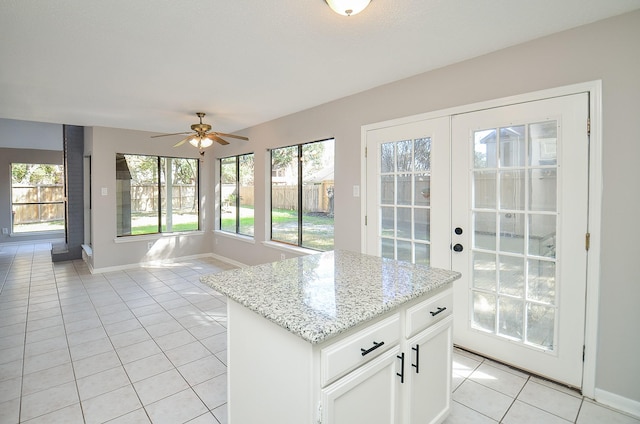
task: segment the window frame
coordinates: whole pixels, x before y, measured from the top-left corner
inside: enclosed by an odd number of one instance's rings
[[[255,153],[253,152],[246,153],[228,156],[218,158],[218,162],[219,170],[218,175],[220,187],[218,200],[220,201],[217,209],[218,215],[218,230],[226,234],[254,238],[255,236],[255,203],[254,206],[254,232],[251,234],[240,232],[241,227],[240,204],[241,199],[240,190],[241,179],[240,160],[241,157],[252,157],[254,165],[254,173],[253,177],[254,185],[254,194],[255,192]],[[235,226],[234,231],[231,231],[222,227],[222,215],[223,199],[222,185],[223,177],[222,179],[223,160],[235,159],[235,190],[237,194],[235,200],[234,209],[235,207]]]
[[[64,164],[44,163],[10,162],[10,169],[11,174],[10,181],[11,182],[10,189],[11,209],[12,213],[11,218],[11,234],[31,235],[49,233],[64,233],[66,229],[67,214],[66,209],[66,190],[65,169]],[[15,165],[40,166],[53,166],[58,167],[57,174],[61,176],[61,180],[62,196],[61,200],[26,202],[14,202],[14,191],[22,187],[14,185],[13,176]],[[63,212],[62,223],[62,228],[42,230],[16,231],[15,216],[16,210],[15,206],[37,206],[39,216],[41,207],[51,205],[62,206]],[[39,222],[47,222],[40,219]]]
[[[313,247],[303,245],[304,224],[303,217],[303,201],[304,183],[303,154],[304,146],[319,143],[327,142],[332,140],[334,144],[334,151],[333,162],[335,166],[335,137],[329,137],[323,139],[296,144],[277,147],[269,149],[269,173],[270,177],[269,181],[269,185],[271,189],[269,199],[270,204],[269,215],[269,240],[273,243],[279,243],[283,245],[297,248],[306,249],[313,251],[324,251]],[[274,176],[273,161],[273,150],[292,148],[297,147],[297,190],[297,244],[273,238],[273,180]],[[335,248],[335,233],[334,240],[333,248]]]
[[[116,152],[116,162],[119,155],[122,155],[126,161],[126,156],[134,156],[150,158],[154,159],[157,172],[157,180],[155,189],[157,196],[157,226],[155,232],[148,232],[137,234],[118,234],[118,227],[116,224],[116,240],[124,240],[131,237],[142,237],[155,236],[163,234],[171,234],[192,233],[202,231],[201,212],[201,162],[198,158],[160,155],[156,155],[135,153],[124,153]],[[168,203],[164,208],[162,204],[163,200],[163,189],[162,191],[163,180],[161,176],[163,160],[167,159],[175,160],[174,159],[194,161],[196,165],[196,180],[194,185],[196,192],[196,196],[194,203],[197,209],[196,213],[197,217],[197,228],[172,231],[163,231],[163,219],[169,207]],[[116,201],[116,216],[118,213],[118,207]],[[116,187],[116,197],[119,191]],[[164,183],[166,185],[166,174]],[[116,174],[116,183],[118,179]]]

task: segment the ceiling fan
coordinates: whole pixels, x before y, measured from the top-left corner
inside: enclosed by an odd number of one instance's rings
[[[221,137],[229,137],[248,141],[247,137],[237,135],[211,131],[211,125],[202,123],[202,118],[206,115],[202,112],[197,112],[196,114],[201,122],[191,125],[192,132],[183,132],[151,136],[151,138],[179,135],[189,135],[174,145],[174,147],[180,146],[187,142],[201,150],[211,146],[214,140],[215,141],[225,146],[230,143]]]

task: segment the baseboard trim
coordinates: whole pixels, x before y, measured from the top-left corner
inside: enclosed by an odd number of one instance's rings
[[[233,260],[224,256],[213,253],[212,253],[208,255],[214,258],[221,261],[235,266],[239,268],[245,268],[250,266],[250,265]]]
[[[595,400],[600,403],[638,418],[640,418],[640,402],[597,388],[595,390]]]
[[[180,257],[136,263],[108,267],[96,268],[89,267],[92,274],[97,274],[120,271],[159,265],[168,264],[207,257],[213,257],[219,259],[210,253],[204,253],[202,254],[198,254]],[[220,258],[221,261],[228,262],[226,259]]]

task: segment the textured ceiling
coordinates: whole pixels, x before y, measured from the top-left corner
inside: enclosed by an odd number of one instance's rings
[[[640,8],[639,0],[373,0],[367,10],[353,17],[338,16],[321,0],[1,0],[0,5],[0,118],[169,132],[185,131],[196,120],[194,112],[207,112],[206,122],[213,124],[215,130],[231,132],[406,77],[550,34]]]

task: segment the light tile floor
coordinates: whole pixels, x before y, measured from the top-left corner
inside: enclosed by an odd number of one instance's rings
[[[640,420],[603,406],[583,397],[576,391],[459,349],[454,349],[452,376],[453,380],[452,411],[444,424],[487,424],[494,423],[517,424],[565,424],[569,423],[588,424],[640,424]]]
[[[229,269],[230,265],[208,258],[161,266],[92,275],[82,261],[51,264],[49,243],[0,246],[0,423],[171,423],[226,423],[226,307],[224,298],[198,281],[201,275]],[[639,420],[583,399],[577,393],[466,352],[455,350],[453,375],[454,387],[452,413],[445,423],[619,423],[640,424]]]

